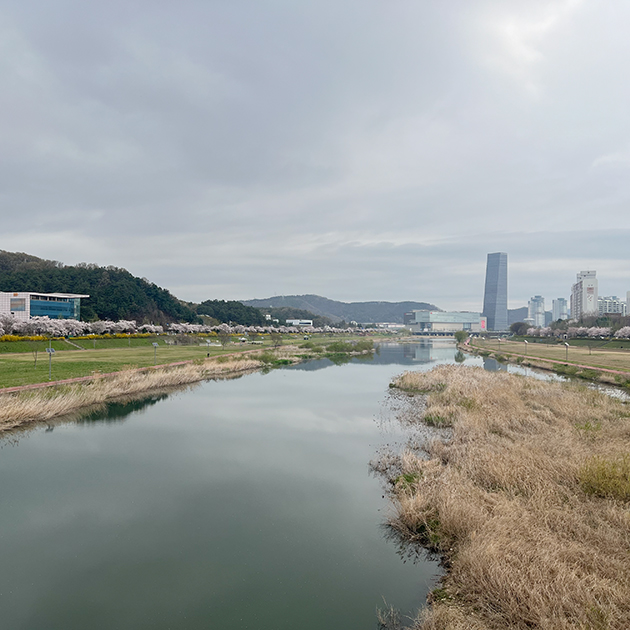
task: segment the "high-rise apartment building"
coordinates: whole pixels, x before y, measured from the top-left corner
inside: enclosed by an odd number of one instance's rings
[[[615,296],[610,296],[606,297],[598,297],[598,312],[600,315],[611,314],[619,314],[623,316],[627,315],[627,302]]]
[[[482,315],[487,318],[488,330],[495,331],[502,331],[507,330],[508,326],[507,301],[507,253],[498,252],[487,254],[487,262],[484,297],[483,310]]]
[[[596,278],[596,271],[588,270],[577,274],[576,284],[572,285],[571,300],[571,315],[572,319],[578,320],[584,316],[598,314],[598,282]]]
[[[544,297],[538,295],[531,298],[528,303],[528,319],[537,327],[545,327],[545,316]]]
[[[552,301],[552,321],[564,320],[568,319],[568,307],[566,298],[558,298],[553,300]]]

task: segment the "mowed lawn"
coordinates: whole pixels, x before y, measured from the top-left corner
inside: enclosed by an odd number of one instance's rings
[[[96,373],[107,373],[127,369],[154,365],[154,347],[144,339],[144,345],[115,347],[82,350],[72,349],[67,344],[55,352],[52,358],[52,381],[92,375]],[[39,348],[36,366],[34,354],[30,352],[0,354],[0,387],[9,387],[49,381],[49,359],[45,350]],[[211,357],[223,354],[256,350],[262,347],[242,344],[228,344],[226,348],[216,347],[185,346],[181,345],[172,346],[159,342],[155,357],[157,364],[164,364],[206,358],[209,352]],[[54,343],[53,347],[59,347],[59,343]]]
[[[563,363],[585,365],[593,367],[630,372],[630,350],[624,349],[608,349],[593,347],[590,351],[588,347],[569,345],[568,352],[564,344],[552,345],[530,342],[526,344],[522,341],[511,341],[503,340],[499,343],[497,339],[475,339],[471,341],[471,346],[499,354],[514,354],[533,358],[552,359]]]

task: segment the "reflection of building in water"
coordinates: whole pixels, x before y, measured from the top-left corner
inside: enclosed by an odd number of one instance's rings
[[[413,343],[402,344],[396,343],[381,343],[377,344],[377,349],[371,362],[375,364],[391,364],[414,365],[420,363],[427,363],[443,361],[451,362],[457,350],[455,345],[452,340],[436,338],[432,338]]]
[[[446,342],[436,339],[421,343],[405,345],[403,349],[404,356],[415,363],[427,363],[439,361],[447,361],[452,360],[456,351],[455,345],[451,342]]]
[[[504,371],[508,372],[508,368],[507,364],[503,364],[499,362],[493,358],[483,358],[483,366],[485,370],[493,372]]]
[[[411,330],[411,334],[421,334],[441,336],[446,336],[461,330],[480,333],[486,331],[486,318],[479,313],[462,311],[460,312],[450,312],[423,310],[415,310],[404,314],[405,325]]]

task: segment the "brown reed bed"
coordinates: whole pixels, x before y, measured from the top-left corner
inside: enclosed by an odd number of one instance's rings
[[[144,392],[177,387],[207,379],[224,378],[258,370],[269,364],[261,360],[261,355],[244,354],[214,358],[179,366],[147,371],[131,370],[123,371],[106,377],[96,378],[90,381],[42,389],[26,390],[0,395],[0,432],[7,431],[33,423],[46,421],[100,405],[112,400],[124,398],[132,398]],[[290,348],[283,348],[279,356],[292,362],[300,360]]]
[[[392,384],[414,396],[417,421],[451,429],[447,437],[444,431],[426,446],[426,457],[410,449],[385,466],[395,511],[388,525],[404,541],[415,542],[442,558],[446,571],[440,585],[430,596],[431,605],[421,612],[413,630],[533,630],[627,630],[630,626],[630,405],[582,385],[545,382],[512,374],[487,372],[480,368],[445,365],[426,373],[406,372]]]

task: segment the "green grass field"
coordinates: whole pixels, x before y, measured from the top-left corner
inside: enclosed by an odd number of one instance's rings
[[[199,346],[202,338],[194,345],[168,345],[164,342],[172,338],[163,337],[120,339],[70,340],[86,349],[80,350],[62,340],[52,340],[52,346],[55,350],[52,359],[52,381],[61,380],[154,365],[154,348],[151,343],[157,342],[156,361],[158,365],[198,359],[237,352],[253,351],[271,347],[269,336],[265,336],[264,344],[254,345],[236,342],[229,344],[224,348],[215,346]],[[45,341],[32,342],[22,341],[0,342],[0,388],[44,382],[49,381],[49,358],[45,350],[50,343]],[[315,346],[336,342],[341,339],[345,341],[362,339],[349,336],[332,338],[322,335],[308,339]],[[283,344],[304,345],[303,336],[285,335]],[[37,361],[35,365],[35,348],[37,352]]]
[[[132,368],[154,366],[154,339],[146,339],[132,340],[131,348],[126,340],[107,340],[97,340],[97,348],[79,350],[62,342],[53,342],[52,346],[56,351],[52,358],[52,380],[60,380],[91,375],[97,372],[106,373]],[[49,359],[45,349],[47,343],[43,343],[37,354],[37,364],[33,352],[9,353],[0,353],[0,387],[8,387],[48,381],[49,369]],[[225,349],[218,347],[201,347],[197,345],[185,346],[166,345],[161,339],[155,354],[157,364],[163,364],[203,358],[236,352],[250,351],[264,346],[257,346],[242,344],[228,344]],[[83,343],[91,345],[92,341]],[[141,343],[133,344],[134,340]]]
[[[63,340],[56,339],[51,342],[52,346],[57,352],[62,351],[70,351],[78,349],[71,344],[73,344],[77,345],[85,349],[100,349],[138,347],[143,347],[150,346],[152,342],[156,341],[160,342],[160,339],[156,337],[148,338],[110,339],[79,340],[71,339],[69,343]],[[0,343],[0,355],[7,353],[28,353],[32,352],[36,349],[42,352],[49,346],[50,341],[6,341]]]

